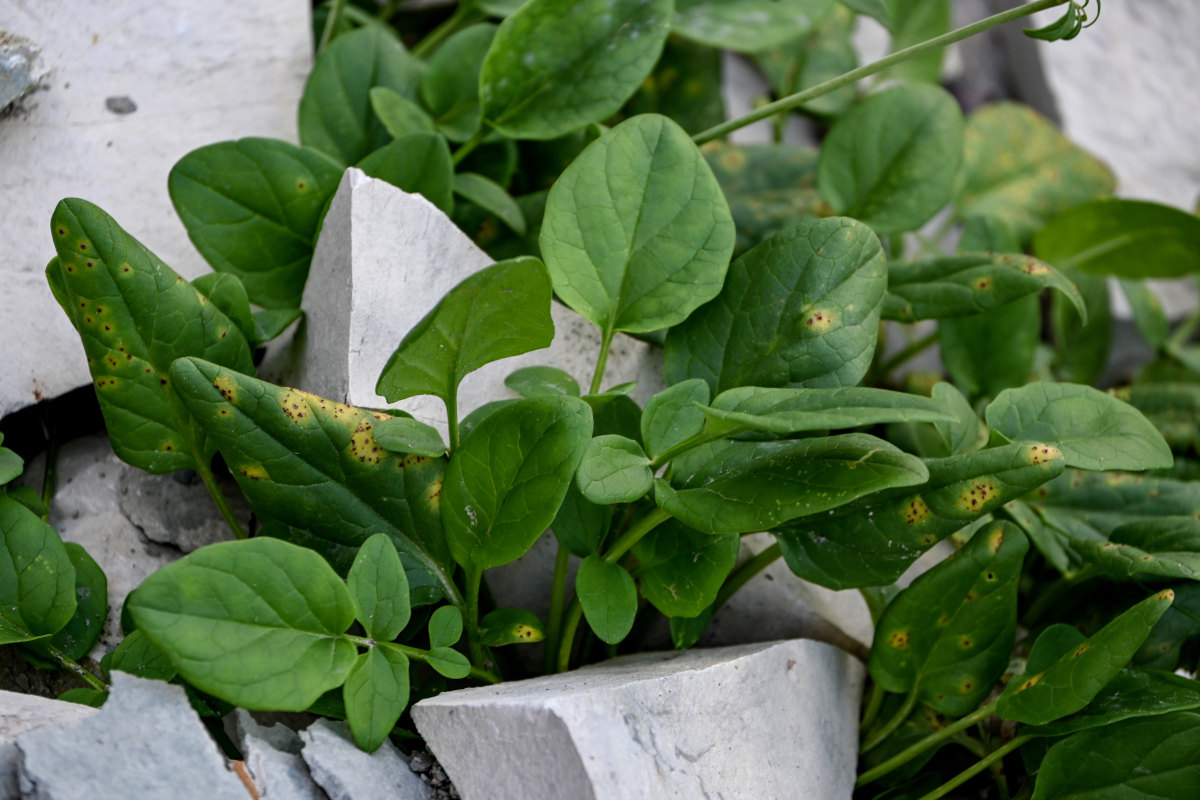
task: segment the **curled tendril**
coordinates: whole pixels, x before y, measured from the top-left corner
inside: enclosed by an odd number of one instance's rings
[[[1097,22],[1101,13],[1101,0],[1096,0],[1096,10],[1095,15],[1090,22],[1087,22],[1087,15],[1085,11],[1084,18],[1086,24],[1082,25],[1081,29],[1089,28]],[[1084,0],[1083,5],[1080,7],[1082,12],[1088,5],[1091,0]]]

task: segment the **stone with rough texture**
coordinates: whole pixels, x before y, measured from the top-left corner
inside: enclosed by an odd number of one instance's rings
[[[24,757],[20,767],[21,797],[30,800],[128,800],[132,798],[178,798],[202,796],[209,800],[246,800],[248,793],[240,778],[234,773],[190,705],[182,687],[114,671],[110,697],[98,713],[66,728],[48,727],[18,736],[17,745]]]
[[[378,750],[370,754],[358,749],[350,737],[348,727],[343,723],[321,719],[299,733],[303,743],[301,754],[308,766],[313,778],[328,795],[331,800],[374,800],[387,797],[391,800],[427,800],[430,790],[421,779],[408,768],[407,761],[388,740]]]
[[[561,798],[659,798],[778,797],[851,798],[857,757],[858,709],[864,673],[862,664],[844,651],[816,641],[794,640],[726,648],[625,657],[563,675],[447,693],[419,702],[411,712],[419,730],[465,800],[557,800]]]
[[[47,76],[0,119],[0,280],[5,288],[5,307],[0,313],[0,362],[6,378],[0,383],[0,416],[89,382],[85,356],[76,334],[48,289],[43,272],[54,251],[48,228],[52,210],[62,197],[82,197],[99,205],[172,267],[189,278],[208,271],[175,214],[167,193],[167,174],[175,162],[192,149],[225,139],[265,136],[296,140],[296,108],[311,63],[312,41],[309,6],[295,0],[214,0],[199,4],[186,0],[100,4],[85,0],[4,0],[0,5],[0,32],[26,37],[41,46],[40,60]]]
[[[24,37],[0,30],[0,111],[10,104],[37,88],[43,77],[43,63],[40,57],[40,48],[35,43]]]
[[[15,743],[16,738],[24,733],[46,727],[59,728],[77,723],[98,713],[96,709],[77,704],[24,694],[0,690],[0,798],[14,798],[18,796],[18,770],[21,754]]]
[[[233,715],[236,738],[246,767],[259,795],[264,798],[280,798],[284,800],[325,800],[326,795],[313,781],[306,765],[300,754],[302,743],[298,734],[283,724],[264,726],[258,724],[248,711],[238,708]]]
[[[328,212],[317,245],[303,303],[308,317],[303,364],[294,382],[299,388],[352,405],[376,408],[389,407],[385,399],[375,393],[375,385],[387,361],[404,336],[455,284],[494,262],[442,212],[425,199],[350,169],[344,176]],[[502,384],[506,375],[521,367],[546,364],[566,370],[586,389],[599,351],[600,331],[574,312],[556,303],[552,312],[557,334],[552,347],[492,363],[466,377],[458,392],[459,417],[488,401],[516,396]],[[639,384],[633,394],[640,402],[662,386],[662,354],[641,341],[619,334],[615,338],[605,374],[605,387],[633,380]],[[446,415],[441,399],[421,395],[393,404],[447,434]]]

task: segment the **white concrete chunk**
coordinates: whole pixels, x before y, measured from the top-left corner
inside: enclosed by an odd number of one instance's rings
[[[425,199],[350,169],[344,176],[327,215],[315,253],[303,303],[308,316],[305,358],[294,383],[300,388],[355,406],[388,408],[386,400],[375,393],[375,385],[387,361],[404,336],[454,285],[494,262],[440,211]],[[490,364],[466,377],[458,392],[460,417],[488,401],[516,396],[502,384],[506,375],[521,367],[546,364],[566,370],[586,389],[600,348],[599,330],[569,309],[555,303],[552,313],[557,333],[552,347]],[[634,395],[641,402],[662,387],[662,353],[642,342],[620,334],[614,340],[603,387],[631,381],[639,383]],[[441,399],[422,395],[393,404],[447,434],[446,414]]]
[[[358,749],[350,737],[348,726],[344,723],[321,719],[299,733],[304,745],[301,754],[307,764],[314,780],[328,795],[331,800],[376,800],[383,797],[392,800],[427,800],[430,796],[429,788],[408,766],[407,761],[388,740],[371,755]]]
[[[15,742],[19,735],[46,727],[59,728],[77,723],[98,713],[97,709],[78,704],[30,695],[0,690],[0,797],[13,798],[18,796],[18,771],[21,755]]]
[[[735,647],[626,657],[558,676],[446,693],[420,702],[411,711],[417,727],[465,800],[536,800],[630,798],[851,798],[857,757],[857,720],[864,669],[859,660],[831,646],[807,639]]]
[[[326,795],[313,781],[304,760],[299,755],[302,745],[299,735],[281,723],[261,727],[247,710],[239,708],[233,714],[236,739],[246,767],[260,797],[270,800],[325,800]]]
[[[311,61],[310,5],[294,0],[213,0],[200,4],[186,0],[99,4],[88,0],[5,0],[0,5],[0,35],[23,36],[41,47],[38,71],[48,75],[0,119],[0,280],[5,288],[5,303],[0,312],[0,362],[6,378],[0,382],[0,416],[89,382],[84,353],[74,331],[49,291],[42,271],[54,253],[48,225],[53,208],[63,197],[82,197],[97,204],[188,279],[208,271],[175,214],[167,193],[167,176],[174,163],[192,149],[221,140],[263,135],[295,141],[297,106]]]

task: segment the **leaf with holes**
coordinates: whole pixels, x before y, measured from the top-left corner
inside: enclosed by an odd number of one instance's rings
[[[28,642],[56,635],[71,620],[76,608],[75,571],[69,554],[55,530],[15,500],[0,493],[0,644]]]
[[[1028,541],[1014,524],[998,522],[980,529],[955,557],[942,562],[920,576],[890,603],[878,623],[868,666],[872,678],[887,691],[902,693],[916,691],[920,700],[941,713],[959,718],[978,707],[1004,672],[1015,642],[1017,619],[1017,586]]]
[[[359,655],[346,676],[342,691],[346,715],[355,742],[360,749],[370,753],[375,752],[386,740],[409,702],[409,659],[396,649],[383,644]]]
[[[635,544],[632,551],[637,560],[636,573],[645,598],[666,616],[689,618],[698,616],[715,601],[718,591],[735,566],[739,552],[740,538],[735,534],[714,535],[693,530],[674,520],[669,520],[657,527]]]
[[[376,533],[362,544],[347,575],[346,582],[355,610],[356,617],[370,638],[382,641],[394,640],[408,623],[411,615],[409,589],[403,565],[395,546],[386,534]]]
[[[617,644],[625,638],[632,628],[638,609],[638,594],[633,578],[621,565],[608,562],[595,554],[584,559],[580,565],[576,580],[576,592],[589,625],[600,639],[609,644]]]

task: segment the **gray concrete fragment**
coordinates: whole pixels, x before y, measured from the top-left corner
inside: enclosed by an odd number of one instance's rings
[[[119,510],[152,542],[176,547],[186,553],[209,544],[229,540],[233,534],[198,475],[190,471],[166,475],[154,475],[126,466],[118,481]],[[249,524],[251,512],[243,496],[234,483],[230,481],[222,487],[234,513],[244,528]]]
[[[562,675],[442,694],[418,703],[411,712],[418,728],[465,800],[546,800],[562,798],[743,798],[776,797],[849,798],[852,793],[857,754],[857,719],[864,669],[858,660],[829,645],[807,639],[736,647],[627,657]]]
[[[386,797],[392,800],[428,800],[429,788],[409,768],[406,760],[388,740],[374,753],[369,754],[359,750],[350,737],[348,726],[343,723],[321,719],[299,733],[303,742],[302,755],[314,779],[332,800],[373,800]]]
[[[42,62],[40,58],[40,47],[25,37],[0,29],[0,111],[37,88],[42,77]]]
[[[229,766],[190,705],[182,687],[114,671],[110,698],[97,714],[67,728],[44,728],[18,736],[17,745],[24,757],[20,770],[21,797],[27,800],[124,800],[155,797],[195,797],[198,790],[209,800],[245,800],[250,793]]]
[[[250,776],[260,797],[266,800],[326,800],[327,796],[313,781],[304,760],[299,755],[302,745],[299,735],[282,724],[261,727],[247,711],[239,708],[233,714],[237,741]]]
[[[18,796],[18,769],[22,755],[15,744],[19,735],[46,727],[60,728],[78,723],[98,713],[97,709],[77,704],[24,694],[0,690],[0,798],[14,798]]]

